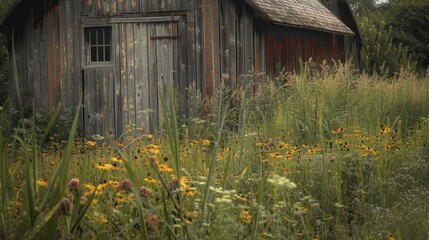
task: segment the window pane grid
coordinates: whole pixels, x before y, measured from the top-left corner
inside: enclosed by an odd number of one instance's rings
[[[88,55],[89,62],[94,63],[103,63],[111,61],[111,27],[91,27],[86,29],[86,34],[85,34],[88,45]]]

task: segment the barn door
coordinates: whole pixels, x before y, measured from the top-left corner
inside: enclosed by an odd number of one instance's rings
[[[114,93],[113,84],[114,68],[90,68],[83,71],[83,77],[84,81],[83,84],[84,96],[83,120],[85,135],[86,137],[90,137],[96,134],[106,137],[114,136],[115,132],[114,125],[115,127],[114,110]]]
[[[95,65],[84,69],[84,117],[85,133],[87,137],[97,133],[106,137],[111,136],[116,138],[122,135],[126,130],[137,127],[150,131],[157,129],[162,120],[162,114],[159,90],[167,97],[172,86],[178,82],[178,58],[177,53],[178,37],[178,21],[167,21],[162,19],[150,18],[146,21],[143,17],[140,22],[118,22],[112,25],[111,56],[107,56],[111,66],[100,66]],[[97,50],[103,50],[101,46],[108,46],[109,41],[104,42],[97,38]],[[91,46],[84,46],[85,49],[91,49]],[[90,50],[87,55],[91,55]]]
[[[162,119],[160,98],[158,88],[167,96],[167,89],[170,89],[174,83],[178,81],[177,73],[178,68],[177,59],[177,22],[173,21],[158,21],[154,22],[122,23],[118,25],[119,33],[119,55],[118,75],[115,81],[115,101],[117,104],[115,114],[117,121],[117,136],[131,127],[143,128],[147,131],[152,131],[157,129]]]

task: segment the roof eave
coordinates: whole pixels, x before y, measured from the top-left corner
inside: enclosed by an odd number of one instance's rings
[[[352,31],[350,29],[350,32],[338,31],[331,30],[327,29],[311,27],[312,26],[297,25],[289,24],[281,22],[275,21],[271,21],[272,23],[283,26],[296,28],[307,29],[322,32],[326,32],[330,33],[343,35],[350,36],[355,36],[356,34]]]

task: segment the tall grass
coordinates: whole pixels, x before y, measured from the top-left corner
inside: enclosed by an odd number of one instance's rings
[[[191,239],[381,239],[428,239],[429,189],[429,75],[419,77],[405,70],[391,79],[375,76],[359,75],[349,65],[339,65],[333,68],[324,66],[320,72],[304,64],[300,73],[287,75],[288,81],[268,80],[259,83],[257,92],[246,86],[233,91],[222,86],[211,99],[202,99],[200,94],[192,94],[187,117],[178,117],[171,95],[168,103],[162,100],[165,135],[142,133],[136,137],[137,128],[127,138],[127,146],[118,141],[112,146],[105,145],[101,141],[88,139],[74,142],[75,123],[65,150],[48,150],[35,143],[34,130],[30,136],[10,138],[0,129],[1,190],[0,233],[2,238],[39,238],[52,239],[54,235],[64,238],[92,239],[96,238]],[[62,215],[68,203],[71,209]],[[10,145],[14,138],[20,145]]]

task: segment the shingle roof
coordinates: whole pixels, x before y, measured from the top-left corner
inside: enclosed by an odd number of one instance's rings
[[[254,7],[257,11],[262,13],[269,20],[279,24],[325,31],[350,35],[354,35],[353,31],[351,30],[332,13],[322,4],[317,0],[246,0],[250,5]]]

